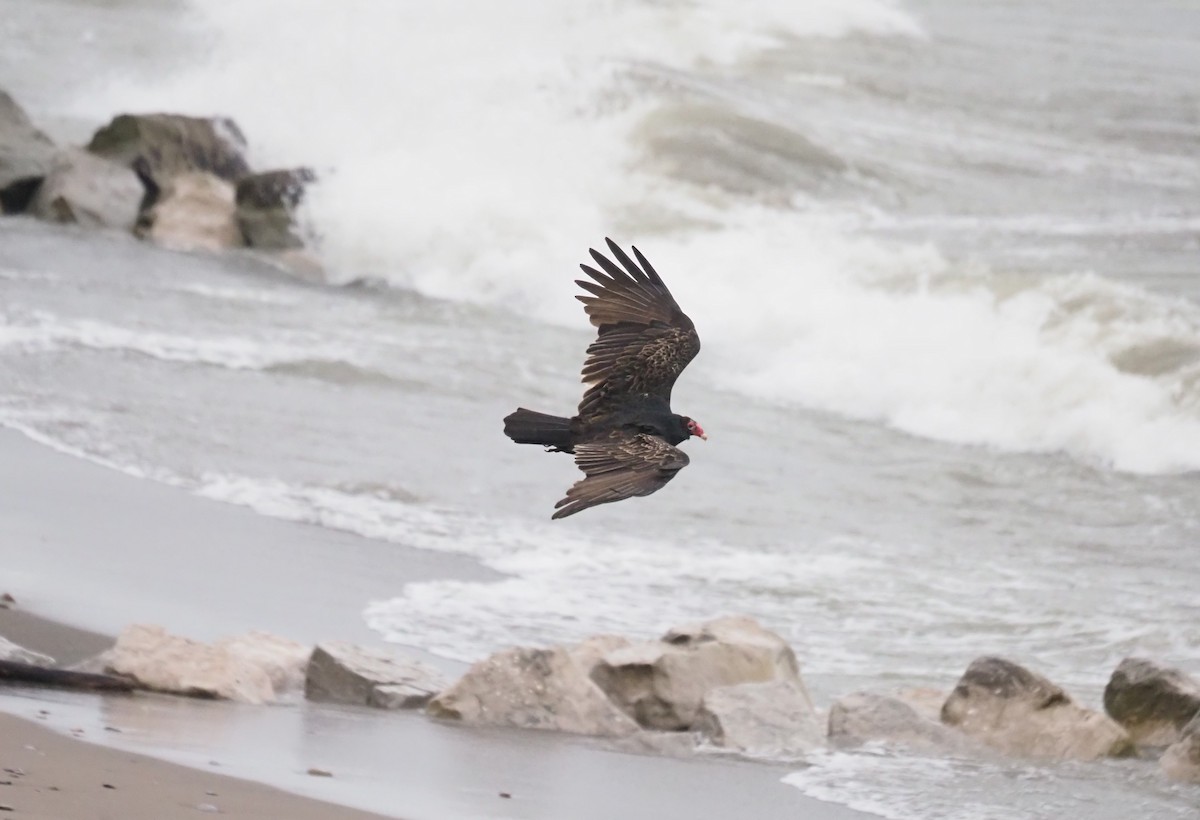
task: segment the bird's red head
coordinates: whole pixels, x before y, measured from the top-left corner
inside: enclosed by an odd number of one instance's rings
[[[685,417],[686,428],[690,436],[694,436],[699,438],[702,440],[707,440],[707,436],[699,423],[689,417]]]

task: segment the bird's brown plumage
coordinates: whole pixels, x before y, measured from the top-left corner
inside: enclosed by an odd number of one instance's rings
[[[614,430],[602,439],[575,446],[576,465],[585,473],[585,477],[573,485],[562,500],[556,503],[552,519],[560,519],[593,506],[651,494],[661,488],[690,462],[685,453],[657,436]]]
[[[582,263],[581,268],[594,281],[576,280],[590,295],[576,296],[584,305],[592,324],[598,328],[598,337],[588,348],[581,379],[589,386],[579,406],[578,415],[585,420],[610,412],[615,401],[628,394],[645,393],[661,398],[669,404],[673,385],[681,372],[700,350],[700,341],[690,318],[682,311],[656,271],[637,249],[633,249],[640,267],[611,240],[606,240],[609,248],[624,269],[593,249],[589,252],[602,271]]]
[[[589,251],[596,267],[584,263],[580,267],[591,280],[576,280],[587,294],[578,296],[598,335],[588,348],[581,379],[587,386],[576,415],[569,419],[520,408],[505,419],[505,433],[517,443],[541,444],[551,450],[575,453],[576,464],[585,474],[556,505],[555,520],[597,505],[653,493],[670,481],[690,460],[676,445],[692,436],[706,437],[701,427],[691,419],[671,412],[671,391],[680,373],[700,350],[699,337],[690,318],[681,309],[661,278],[637,248],[632,248],[635,261],[609,238],[606,245],[616,262],[594,249]]]

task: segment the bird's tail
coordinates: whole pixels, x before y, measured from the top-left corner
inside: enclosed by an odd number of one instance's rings
[[[572,441],[571,422],[569,418],[540,413],[523,408],[519,408],[504,419],[504,433],[517,443],[536,444],[570,452]]]

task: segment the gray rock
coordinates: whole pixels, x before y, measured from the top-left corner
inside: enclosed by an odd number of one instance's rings
[[[610,699],[643,728],[668,731],[690,729],[696,720],[705,694],[716,688],[744,683],[786,681],[802,687],[795,655],[785,641],[750,618],[727,617],[692,626],[671,630],[658,642],[636,644],[608,652],[592,670],[591,677]]]
[[[25,209],[41,181],[51,168],[57,149],[53,142],[43,133],[34,126],[25,112],[9,94],[0,89],[0,213],[19,213]]]
[[[1163,666],[1149,660],[1127,657],[1115,669],[1104,692],[1104,704],[1106,712],[1127,730],[1135,745],[1155,747],[1170,745],[1180,740],[1182,730],[1200,711],[1200,684],[1180,670]]]
[[[425,707],[432,698],[435,692],[414,684],[378,685],[371,690],[368,700],[368,705],[378,708],[387,709],[419,709]]]
[[[131,678],[144,688],[182,695],[227,699],[258,704],[269,702],[275,697],[269,674],[263,668],[225,649],[168,634],[162,627],[147,625],[132,625],[121,632],[114,647],[102,655],[106,672]]]
[[[567,648],[572,658],[589,678],[593,670],[609,652],[631,646],[632,642],[626,637],[614,635],[596,635],[588,638],[572,647]]]
[[[265,632],[253,631],[242,635],[224,638],[216,642],[215,646],[262,669],[268,675],[276,698],[288,693],[301,690],[304,686],[308,661],[312,651],[311,647]]]
[[[1200,715],[1196,715],[1181,731],[1179,740],[1167,748],[1160,760],[1160,766],[1166,775],[1173,780],[1200,785]]]
[[[604,693],[588,678],[566,649],[558,647],[549,649],[515,648],[499,652],[472,666],[461,679],[430,702],[427,711],[432,716],[459,720],[474,725],[493,725],[548,730],[603,736],[624,736],[637,732],[637,726],[605,697]]]
[[[854,747],[873,742],[923,752],[959,752],[975,748],[976,744],[960,732],[946,726],[922,713],[913,704],[902,698],[865,692],[857,692],[842,697],[831,706],[828,719],[828,738],[839,746]]]
[[[244,157],[245,139],[235,123],[227,118],[200,118],[171,114],[156,114],[120,115],[95,133],[87,148],[90,152],[132,169],[138,174],[147,190],[147,199],[142,208],[153,204],[176,176],[198,172],[208,173],[232,183],[251,171]]]
[[[910,687],[899,689],[892,693],[892,697],[896,698],[909,706],[920,716],[940,725],[942,708],[948,696],[948,691],[926,687]]]
[[[802,686],[790,681],[772,681],[764,683],[748,683],[716,688],[706,693],[693,728],[713,745],[760,757],[798,756],[822,746],[824,733],[816,711],[808,694]]]
[[[299,168],[253,174],[243,177],[237,184],[235,199],[237,221],[247,246],[270,250],[283,250],[304,247],[304,242],[295,219],[295,212],[303,197],[307,185],[317,178],[311,169]]]
[[[136,231],[138,235],[171,250],[188,251],[217,251],[243,246],[243,237],[235,219],[234,190],[231,184],[209,173],[186,173],[173,178],[152,207],[141,215]]]
[[[88,227],[102,227],[133,230],[146,189],[132,170],[82,150],[71,148],[57,154],[51,167],[26,209],[40,218],[52,221],[78,224]]]
[[[342,642],[326,642],[318,645],[313,651],[307,667],[305,694],[309,700],[373,706],[384,708],[411,708],[420,706],[446,684],[439,671],[417,660],[397,656],[391,653]],[[398,687],[378,693],[382,687]]]
[[[618,751],[634,754],[664,756],[678,758],[691,758],[697,754],[697,736],[690,732],[663,732],[648,730],[639,730],[634,733],[609,741],[610,747]]]
[[[0,635],[0,660],[23,663],[45,668],[54,667],[55,659],[49,656],[28,649],[10,641]]]
[[[1058,686],[1013,662],[993,657],[982,657],[970,665],[943,706],[941,721],[1006,754],[1041,758],[1090,760],[1110,756],[1123,756],[1133,751],[1127,733],[1107,715],[1079,706]]]

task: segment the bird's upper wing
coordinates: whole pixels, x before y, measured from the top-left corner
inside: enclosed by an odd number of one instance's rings
[[[669,402],[672,388],[679,374],[700,350],[700,341],[692,321],[680,308],[661,278],[637,248],[632,249],[640,266],[610,239],[606,239],[608,248],[621,267],[594,249],[589,252],[601,270],[582,263],[581,268],[593,281],[576,280],[590,295],[578,295],[592,324],[599,329],[598,337],[588,348],[581,379],[589,386],[579,406],[579,415],[585,419],[603,414],[615,399],[631,393],[649,393]]]
[[[586,477],[574,484],[557,504],[553,519],[562,518],[596,505],[618,501],[635,496],[646,496],[661,488],[690,462],[685,453],[656,436],[613,431],[606,439],[575,445],[575,461]]]

